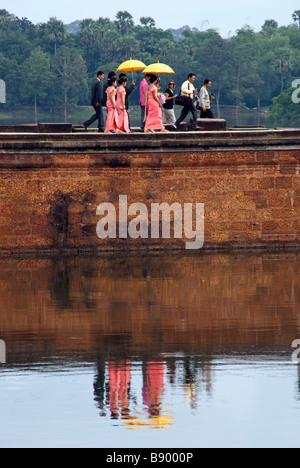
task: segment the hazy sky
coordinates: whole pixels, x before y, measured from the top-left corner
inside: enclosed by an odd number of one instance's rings
[[[38,0],[1,0],[0,9],[6,9],[19,17],[26,17],[34,23],[45,22],[51,17],[55,16],[66,24],[79,19],[107,17],[113,20],[119,10],[128,10],[134,18],[137,25],[141,16],[150,16],[155,19],[157,27],[165,29],[170,28],[177,28],[186,25],[200,29],[217,28],[223,37],[225,37],[247,24],[256,30],[260,29],[266,19],[274,19],[281,25],[287,25],[292,23],[292,13],[300,7],[299,0],[250,0],[246,2],[239,0],[216,0],[209,2],[185,2],[181,0],[174,0],[170,2],[158,0],[145,1],[131,0],[124,1],[118,0],[109,1],[93,0],[53,0],[45,2]]]

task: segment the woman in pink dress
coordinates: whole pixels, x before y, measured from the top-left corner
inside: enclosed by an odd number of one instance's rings
[[[162,113],[161,102],[158,95],[158,89],[157,87],[158,79],[157,75],[152,75],[150,78],[150,84],[148,90],[146,94],[146,122],[144,131],[147,133],[154,133],[154,130],[159,130],[163,132],[169,132],[165,128],[162,122]]]
[[[107,97],[107,104],[106,104],[108,111],[107,115],[105,133],[115,132],[116,133],[121,133],[119,129],[118,119],[118,115],[116,107],[116,85],[117,83],[116,78],[111,78],[108,83],[109,85],[106,91]]]
[[[127,77],[123,77],[119,79],[119,86],[117,89],[117,101],[116,103],[118,112],[118,116],[119,130],[126,133],[130,133],[129,122],[128,114],[127,113],[125,103],[126,91]]]

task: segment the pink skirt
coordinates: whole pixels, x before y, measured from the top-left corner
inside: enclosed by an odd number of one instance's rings
[[[124,109],[119,109],[118,107],[118,111],[119,113],[118,118],[119,130],[123,132],[130,133],[129,122],[128,114],[126,110]]]
[[[163,130],[164,126],[162,122],[162,113],[161,106],[155,101],[156,102],[152,102],[154,101],[150,102],[147,108],[147,115],[145,127],[146,130]]]
[[[109,131],[111,130],[116,131],[119,127],[118,118],[118,114],[116,109],[112,108],[108,108],[108,110],[106,122],[106,126],[105,131]]]

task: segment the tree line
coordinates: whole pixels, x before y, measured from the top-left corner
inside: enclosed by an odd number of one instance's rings
[[[293,81],[300,78],[300,9],[291,15],[292,24],[280,27],[275,20],[266,20],[259,33],[247,26],[240,29],[232,37],[224,38],[214,28],[203,31],[187,28],[177,37],[171,29],[163,30],[156,27],[155,19],[143,16],[138,25],[134,23],[132,15],[126,11],[119,11],[113,21],[107,18],[85,19],[79,22],[78,30],[71,32],[63,22],[56,18],[50,18],[48,22],[35,25],[26,18],[19,18],[5,10],[0,10],[0,78],[6,82],[7,96],[7,106],[35,106],[36,120],[38,106],[63,106],[67,117],[67,110],[74,105],[89,105],[89,85],[99,68],[107,74],[111,70],[116,70],[121,63],[131,57],[141,60],[147,65],[158,60],[171,66],[175,72],[175,80],[179,86],[191,71],[198,77],[196,82],[199,87],[205,78],[211,78],[216,99],[217,113],[221,104],[235,106],[237,111],[242,106],[258,109],[273,106],[273,116],[290,116],[286,97],[290,95]],[[139,94],[136,90],[130,97],[130,105],[138,105]],[[300,115],[300,107],[292,103],[294,115]],[[143,76],[139,71],[135,76],[138,85]],[[163,87],[167,81],[169,77],[163,77]]]

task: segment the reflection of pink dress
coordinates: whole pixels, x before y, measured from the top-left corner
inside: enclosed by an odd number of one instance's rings
[[[148,408],[151,415],[159,414],[160,407],[161,403],[162,394],[164,389],[164,361],[151,361],[147,363],[147,369],[144,375],[143,388],[142,392],[143,396],[143,402]]]
[[[121,109],[122,106],[123,108],[122,99],[122,95],[126,96],[126,91],[124,87],[120,86],[117,90],[117,108],[119,115],[118,114],[119,130],[128,133],[130,132],[128,115],[126,109]]]
[[[164,126],[162,122],[162,111],[161,106],[154,98],[153,94],[156,89],[157,91],[157,87],[155,85],[151,85],[148,90],[147,114],[147,117],[145,126],[145,130],[163,130]]]
[[[109,86],[106,91],[107,95],[107,107],[108,111],[107,115],[106,126],[105,131],[109,131],[112,130],[116,131],[118,127],[118,118],[117,109],[114,108],[110,99],[110,93],[113,92],[113,98],[115,99],[116,94],[116,90],[113,86]]]
[[[128,392],[129,392],[131,376],[130,367],[131,361],[125,360],[118,363],[113,361],[109,362],[109,400],[110,408],[112,413],[115,417],[119,416],[119,411],[120,409],[123,416],[129,412],[129,397]]]

